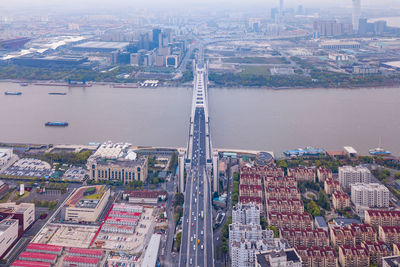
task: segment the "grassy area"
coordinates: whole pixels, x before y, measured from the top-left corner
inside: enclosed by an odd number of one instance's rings
[[[231,57],[229,58],[223,58],[223,62],[228,63],[251,64],[288,64],[290,63],[286,58],[282,57]]]
[[[263,75],[268,75],[270,74],[269,70],[270,69],[265,66],[259,66],[243,65],[245,66],[241,66],[242,72],[242,73],[246,74]]]
[[[103,192],[99,193],[90,195],[84,197],[84,199],[92,199],[96,200],[101,199],[101,198],[103,194]]]
[[[15,194],[14,199],[13,197],[13,201],[20,200],[26,198],[30,193],[29,191],[25,191],[23,195],[21,195],[20,197],[19,192],[18,190]]]

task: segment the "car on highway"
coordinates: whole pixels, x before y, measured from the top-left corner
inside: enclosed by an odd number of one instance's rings
[[[189,263],[191,266],[192,262],[192,258],[191,257]]]
[[[193,246],[193,250],[196,250],[196,248],[194,244]]]
[[[201,246],[202,251],[204,248],[203,243]]]
[[[194,224],[192,221],[192,226],[193,228]]]

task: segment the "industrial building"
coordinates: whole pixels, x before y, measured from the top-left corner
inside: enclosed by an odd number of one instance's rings
[[[116,51],[124,50],[129,46],[129,42],[110,42],[92,41],[88,41],[90,42],[85,42],[74,46],[73,45],[72,50],[78,51],[89,52],[99,52],[108,53]]]
[[[160,245],[161,239],[161,235],[157,234],[153,234],[150,240],[146,251],[144,256],[143,261],[141,266],[144,267],[152,267],[156,266],[157,259],[158,257],[158,253]]]
[[[52,254],[61,255],[63,251],[63,247],[61,246],[52,245],[46,244],[33,243],[29,243],[25,250],[25,251],[30,252],[45,253]]]
[[[12,59],[12,62],[17,65],[32,67],[40,67],[47,68],[51,67],[54,68],[58,67],[61,68],[68,67],[72,68],[80,66],[84,63],[88,62],[88,58],[80,56],[24,56],[22,57],[16,57]]]
[[[107,204],[110,196],[110,189],[103,185],[101,186],[87,186],[79,188],[67,201],[65,205],[62,210],[63,216],[66,221],[83,222],[96,222],[99,216]]]

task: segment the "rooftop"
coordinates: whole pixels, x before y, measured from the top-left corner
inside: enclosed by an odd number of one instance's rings
[[[78,48],[88,48],[97,49],[95,48],[104,49],[114,49],[116,50],[123,49],[130,44],[128,43],[130,42],[106,42],[94,41],[90,41],[88,42],[84,42],[73,47]]]

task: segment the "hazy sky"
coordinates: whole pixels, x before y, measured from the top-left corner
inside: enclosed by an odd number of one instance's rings
[[[279,4],[279,0],[0,0],[0,13],[10,10],[30,11],[29,10],[53,11],[54,10],[63,11],[63,8],[70,10],[95,10],[119,9],[123,8],[130,9],[146,7],[166,7],[172,9],[176,7],[183,6],[187,7],[194,6],[216,7],[220,8],[235,9],[241,6],[251,8],[264,8],[277,7]],[[285,0],[285,7],[296,7],[301,4],[306,8],[311,7],[337,7],[339,8],[351,6],[351,0]],[[361,0],[363,7],[368,8],[391,9],[400,9],[400,0]]]

